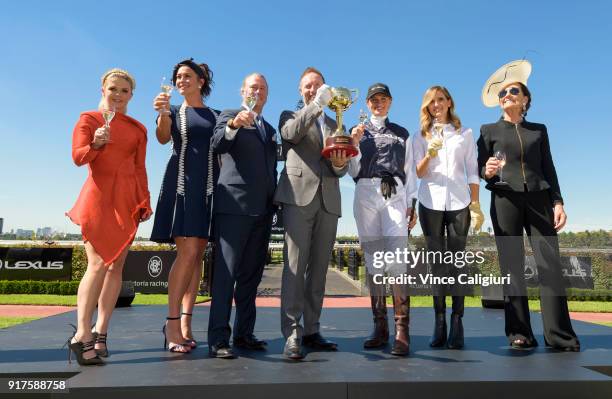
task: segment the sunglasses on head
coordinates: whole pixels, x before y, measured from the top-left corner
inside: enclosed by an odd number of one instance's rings
[[[508,92],[513,95],[517,95],[522,91],[517,87],[513,87],[509,89],[504,89],[500,91],[498,95],[500,99],[504,97],[508,94]]]

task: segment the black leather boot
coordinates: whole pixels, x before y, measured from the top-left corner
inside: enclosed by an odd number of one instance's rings
[[[464,345],[464,331],[462,323],[462,319],[464,312],[464,296],[453,296],[453,310],[451,315],[450,330],[447,343],[447,347],[450,349],[462,349]]]
[[[432,337],[430,341],[430,347],[442,347],[446,344],[447,340],[446,309],[445,296],[434,296],[433,301],[435,313],[435,322],[434,331]]]

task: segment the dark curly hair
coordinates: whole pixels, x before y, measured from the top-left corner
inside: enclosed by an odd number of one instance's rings
[[[179,69],[183,66],[189,67],[191,69],[199,76],[197,77],[204,79],[204,83],[201,88],[200,91],[202,97],[205,98],[209,96],[212,90],[213,83],[213,73],[207,64],[203,63],[197,63],[193,61],[193,57],[179,62],[174,67],[172,75],[172,81],[175,86],[176,84],[176,77]]]

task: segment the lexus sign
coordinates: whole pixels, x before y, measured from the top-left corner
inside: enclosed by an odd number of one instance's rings
[[[39,247],[23,248],[4,247],[0,249],[0,280],[70,280],[72,269],[72,248],[43,248]]]

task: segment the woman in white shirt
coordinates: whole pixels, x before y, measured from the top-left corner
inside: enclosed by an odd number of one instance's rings
[[[425,92],[420,113],[421,134],[414,137],[413,148],[417,175],[421,180],[418,194],[420,222],[426,241],[428,251],[446,251],[459,252],[465,249],[467,236],[471,221],[476,230],[480,229],[484,218],[479,206],[479,181],[476,146],[472,134],[472,130],[461,127],[461,121],[454,111],[454,102],[448,90],[441,86],[433,86]],[[435,323],[434,332],[430,343],[430,347],[441,347],[445,345],[450,349],[461,349],[464,344],[462,320],[464,309],[464,296],[459,294],[460,286],[435,285],[433,289],[433,301],[435,313]],[[431,265],[432,275],[441,277],[452,276],[457,277],[459,269],[453,264],[444,263],[439,261]],[[448,293],[452,295],[452,310],[450,332],[447,339],[446,312],[445,297]]]

